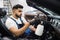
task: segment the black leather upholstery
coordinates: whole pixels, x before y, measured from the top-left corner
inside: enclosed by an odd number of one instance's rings
[[[2,9],[0,9],[0,32],[2,35],[2,37],[6,36],[4,37],[9,37],[14,39],[15,38],[10,31],[6,28],[5,24],[6,18],[7,20],[6,11],[2,11]]]

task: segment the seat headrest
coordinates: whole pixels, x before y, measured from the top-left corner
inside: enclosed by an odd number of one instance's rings
[[[5,16],[6,15],[6,11],[0,8],[0,18]]]

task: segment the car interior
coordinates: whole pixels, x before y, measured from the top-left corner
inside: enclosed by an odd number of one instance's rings
[[[30,6],[36,9],[40,12],[44,13],[42,15],[44,14],[45,15],[45,19],[40,16],[39,16],[40,15],[40,13],[37,13],[38,15],[28,15],[28,14],[25,14],[25,18],[26,18],[26,20],[30,20],[33,19],[35,16],[38,16],[40,18],[40,21],[43,21],[43,25],[44,25],[44,32],[43,32],[43,35],[37,39],[41,39],[41,40],[60,40],[60,0],[26,0],[27,4],[28,4],[28,6]],[[2,39],[3,37],[7,37],[13,40],[17,40],[19,37],[16,37],[12,35],[12,33],[6,28],[6,26],[5,26],[5,22],[8,16],[9,17],[8,15],[6,15],[8,13],[5,10],[3,10],[3,8],[0,8],[0,37]],[[46,19],[46,20],[45,19]],[[32,39],[33,39],[33,38]]]

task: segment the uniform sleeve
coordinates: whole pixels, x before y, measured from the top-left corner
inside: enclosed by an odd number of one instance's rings
[[[16,25],[14,21],[10,19],[7,19],[5,24],[8,29],[12,28],[10,27],[15,27]]]

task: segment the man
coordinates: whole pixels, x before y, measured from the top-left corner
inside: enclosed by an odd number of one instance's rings
[[[12,8],[12,10],[13,14],[9,17],[7,19],[5,25],[6,23],[6,26],[11,33],[15,36],[19,36],[23,35],[26,30],[27,30],[30,25],[30,23],[25,20],[24,17],[20,16],[22,15],[22,12],[23,6],[22,6],[18,4],[16,5]],[[35,31],[35,28],[33,27],[29,27],[34,31]]]

